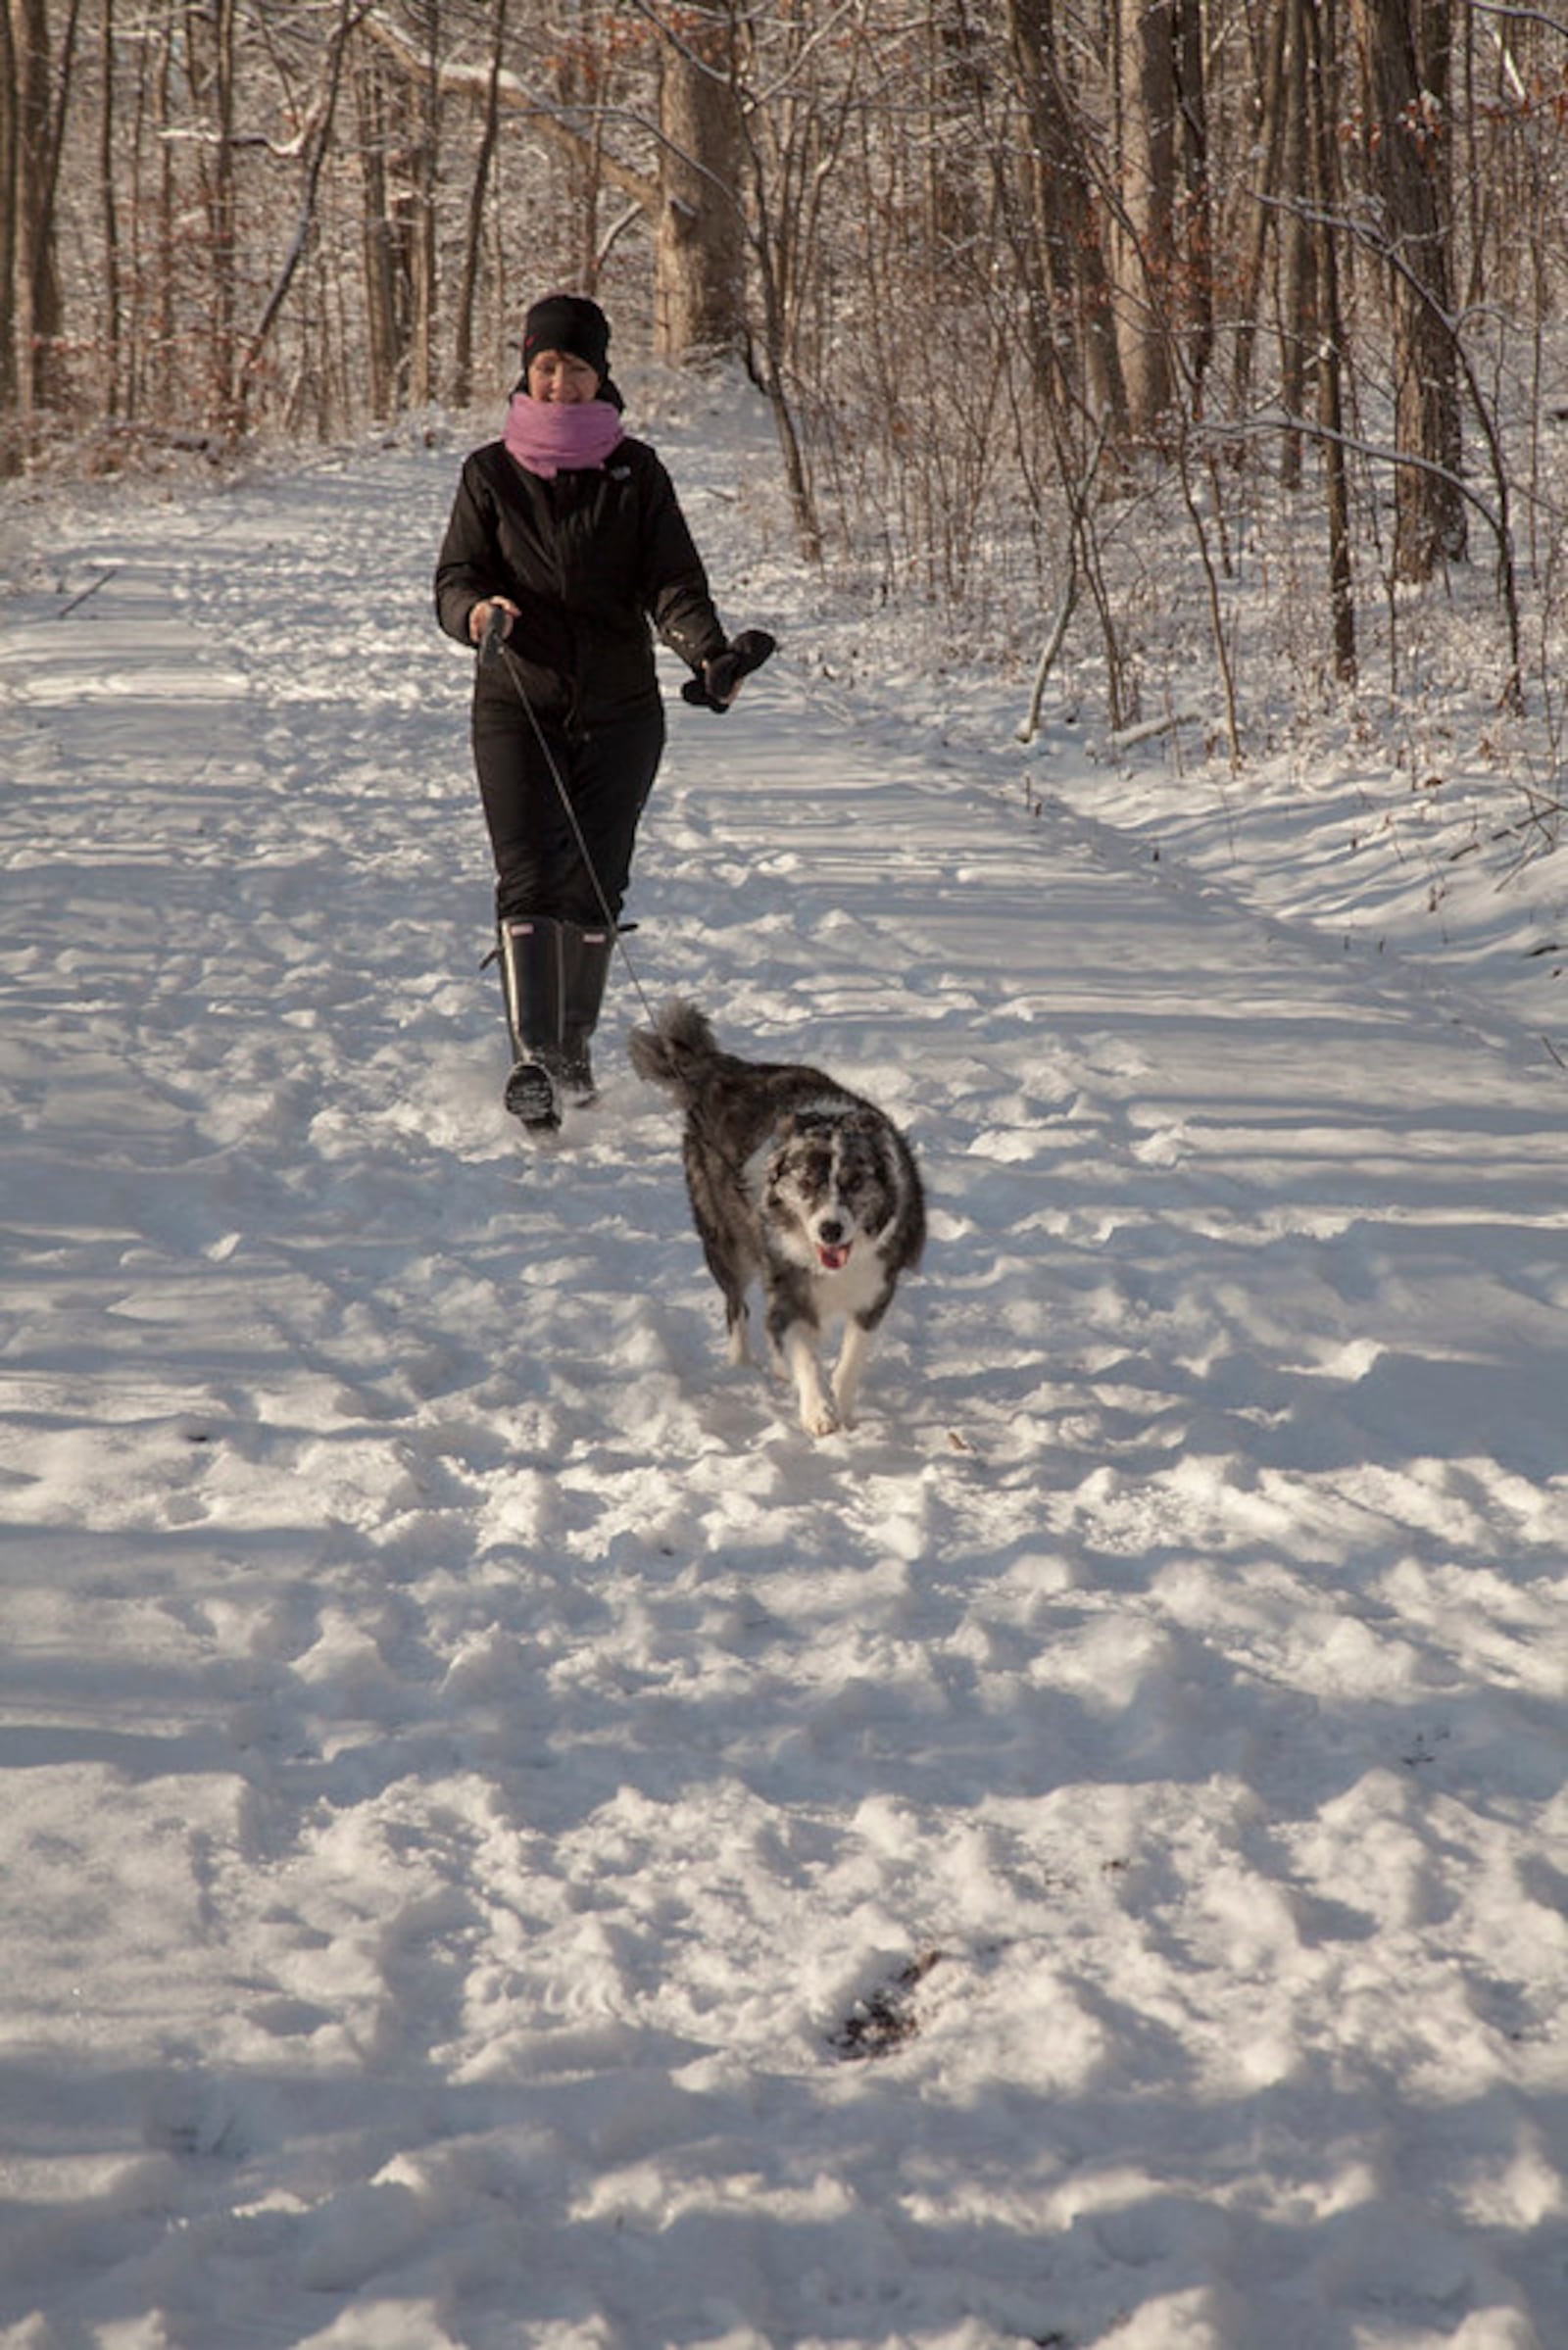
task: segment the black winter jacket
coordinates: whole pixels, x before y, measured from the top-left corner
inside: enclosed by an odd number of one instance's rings
[[[435,574],[436,612],[445,633],[467,645],[469,613],[475,604],[499,593],[519,606],[506,643],[519,661],[533,709],[575,729],[639,714],[660,702],[650,626],[695,669],[725,649],[726,640],[710,593],[707,577],[664,465],[649,444],[625,437],[600,470],[563,471],[549,480],[520,467],[500,440],[478,449],[466,461]],[[492,700],[514,713],[519,705],[508,662],[476,665],[475,718]]]

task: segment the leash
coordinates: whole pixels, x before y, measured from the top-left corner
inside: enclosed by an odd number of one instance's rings
[[[504,608],[493,601],[480,647],[480,661],[487,663],[499,656],[522,707],[551,776],[600,909],[627,974],[650,1023],[655,1022],[656,1014],[624,942],[622,927],[612,909],[582,829],[581,823],[527,690],[520,663],[506,641],[505,630],[509,615]]]

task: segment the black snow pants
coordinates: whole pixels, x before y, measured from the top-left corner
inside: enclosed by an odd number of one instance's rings
[[[620,912],[628,883],[637,828],[665,746],[665,719],[662,705],[591,729],[570,730],[547,716],[539,721],[543,747],[526,709],[487,700],[474,706],[471,736],[474,760],[495,865],[497,918],[539,914],[590,927]],[[563,783],[593,867],[587,867],[550,761]]]

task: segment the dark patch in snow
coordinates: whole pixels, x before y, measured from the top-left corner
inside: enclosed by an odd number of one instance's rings
[[[880,1985],[858,1998],[844,2021],[829,2034],[829,2045],[844,2059],[858,2061],[888,2056],[918,2033],[920,2020],[912,2003],[912,1993],[944,1957],[942,1949],[931,1949],[910,1960],[890,1983]]]

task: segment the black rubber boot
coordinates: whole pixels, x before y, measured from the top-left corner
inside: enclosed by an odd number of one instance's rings
[[[597,1025],[614,949],[614,931],[610,925],[586,926],[564,922],[562,926],[562,1038],[559,1067],[560,1084],[567,1100],[583,1107],[598,1098],[590,1054],[591,1040]]]
[[[562,1123],[553,1070],[559,1064],[563,995],[562,924],[550,917],[507,916],[497,926],[507,1018],[514,1057],[504,1095],[505,1107],[531,1133],[554,1132]]]

